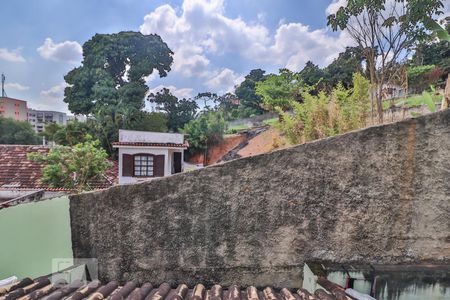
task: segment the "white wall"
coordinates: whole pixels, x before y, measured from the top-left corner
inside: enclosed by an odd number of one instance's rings
[[[164,165],[164,176],[171,176],[172,172],[173,152],[182,152],[182,163],[184,159],[182,149],[155,148],[122,148],[122,146],[119,150],[119,184],[130,184],[149,180],[152,178],[126,177],[122,176],[122,154],[128,154],[132,155],[142,153],[146,153],[156,155],[164,155],[165,162]]]
[[[155,132],[141,131],[123,130],[119,130],[119,142],[138,142],[161,143],[169,143],[184,144],[184,134],[172,133],[163,133]]]

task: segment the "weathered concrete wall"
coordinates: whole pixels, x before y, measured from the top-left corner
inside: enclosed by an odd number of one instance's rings
[[[194,281],[282,286],[298,287],[301,282],[301,265],[305,260],[320,259],[340,262],[393,263],[433,261],[443,263],[450,261],[450,111],[351,133],[263,155],[233,161],[225,164],[136,185],[114,187],[106,191],[84,194],[71,197],[71,217],[74,257],[98,257],[100,265],[100,277],[106,279],[144,278],[156,283],[163,281],[193,283]]]

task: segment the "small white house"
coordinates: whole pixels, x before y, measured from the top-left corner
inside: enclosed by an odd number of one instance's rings
[[[162,177],[181,172],[183,171],[184,151],[187,147],[183,134],[173,133],[164,133],[143,131],[119,130],[119,142],[113,143],[113,147],[119,149],[119,184],[128,184],[135,183],[157,177]]]

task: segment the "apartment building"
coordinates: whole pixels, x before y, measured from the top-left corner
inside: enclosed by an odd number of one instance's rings
[[[15,120],[18,121],[27,121],[27,116],[28,110],[26,101],[7,97],[0,97],[0,117],[10,118]]]
[[[36,132],[43,132],[45,128],[45,124],[50,123],[55,123],[61,125],[67,125],[67,117],[66,113],[54,111],[49,111],[29,109],[28,112],[28,121]]]

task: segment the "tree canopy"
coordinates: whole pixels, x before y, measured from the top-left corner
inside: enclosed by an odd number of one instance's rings
[[[82,65],[69,72],[65,77],[67,84],[64,101],[69,104],[69,110],[76,114],[83,114],[87,115],[102,112],[109,112],[123,106],[139,109],[143,108],[145,95],[149,91],[144,79],[156,71],[164,78],[171,69],[170,67],[173,61],[173,53],[158,35],[146,35],[136,32],[121,32],[116,34],[96,34],[83,45],[83,58]]]
[[[264,81],[261,81],[256,84],[256,94],[262,97],[264,105],[267,109],[274,110],[278,107],[283,110],[290,108],[292,100],[300,100],[300,87],[304,85],[299,79],[299,75],[287,69],[281,69],[279,75],[272,74],[268,75]]]
[[[345,51],[340,53],[336,59],[324,69],[325,84],[327,85],[329,91],[340,82],[346,88],[351,87],[353,82],[352,78],[354,73],[363,73],[362,63],[364,59],[363,52],[361,48],[357,47],[347,47]]]
[[[27,121],[16,121],[12,119],[8,118],[0,117],[0,144],[12,144],[31,145],[40,144],[41,139],[34,131],[31,126]]]
[[[240,101],[240,106],[242,106],[242,110],[247,110],[247,114],[245,117],[249,116],[252,114],[260,114],[264,112],[264,108],[262,106],[262,98],[256,92],[256,83],[259,82],[264,81],[266,77],[264,70],[260,69],[252,69],[249,74],[245,76],[245,80],[235,89],[235,94]]]
[[[138,32],[121,32],[114,34],[96,34],[83,45],[83,58],[82,65],[71,70],[64,78],[68,85],[65,90],[64,102],[68,103],[69,109],[72,113],[88,115],[94,117],[96,122],[92,128],[100,139],[103,146],[111,153],[112,151],[111,142],[116,141],[118,137],[118,130],[122,128],[127,129],[131,127],[133,122],[140,118],[141,111],[145,104],[145,96],[149,90],[145,79],[156,71],[160,77],[165,77],[170,70],[173,59],[173,53],[159,35],[144,35]]]
[[[163,88],[162,90],[155,93],[151,93],[148,97],[148,101],[157,105],[158,110],[163,112],[166,114],[167,122],[167,126],[169,130],[173,131],[177,131],[183,127],[187,123],[192,120],[195,116],[198,106],[195,100],[189,99],[179,99],[171,93],[169,89]]]

